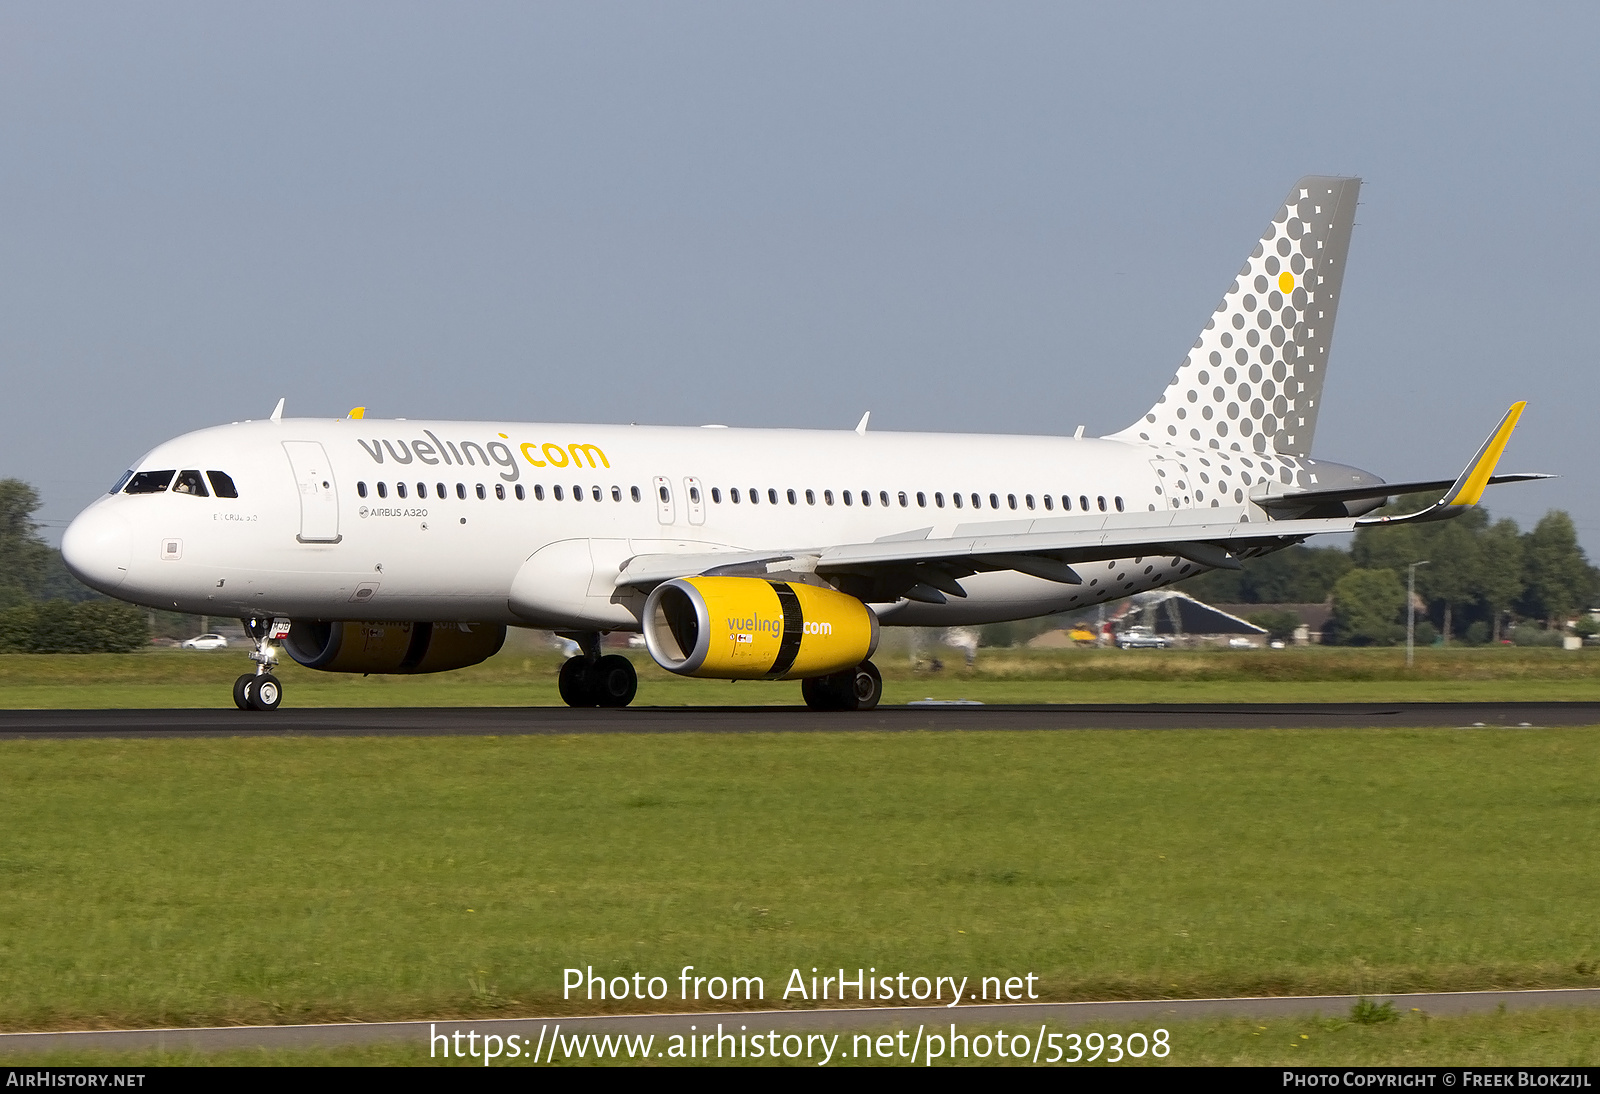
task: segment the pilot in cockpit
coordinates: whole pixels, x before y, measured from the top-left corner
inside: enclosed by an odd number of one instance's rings
[[[171,489],[174,493],[182,493],[204,497],[209,496],[200,470],[184,470],[179,473]]]

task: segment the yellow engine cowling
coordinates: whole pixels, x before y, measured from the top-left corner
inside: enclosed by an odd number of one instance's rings
[[[417,674],[452,670],[478,664],[500,650],[507,631],[503,625],[456,623],[402,622],[294,622],[284,643],[285,649],[298,664],[321,671],[390,674]]]
[[[648,650],[660,666],[679,675],[728,679],[792,679],[822,676],[854,667],[870,657],[878,642],[878,619],[860,600],[828,588],[752,577],[693,577],[670,580],[655,588],[645,603],[643,629]]]

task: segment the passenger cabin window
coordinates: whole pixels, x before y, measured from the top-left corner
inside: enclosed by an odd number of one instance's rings
[[[826,505],[831,506],[834,504],[834,496],[832,490],[825,490],[823,493],[824,500]]]
[[[890,505],[890,499],[887,491],[879,491],[879,498],[882,506],[887,507]]]
[[[955,508],[958,509],[962,508],[963,504],[963,496],[958,492],[952,494],[952,501]]]
[[[981,499],[980,495],[976,493],[972,493],[970,496],[971,507],[975,509],[981,509]]]
[[[486,500],[487,494],[485,486],[481,484],[476,484],[475,491],[479,500]]]
[[[148,494],[165,492],[176,473],[174,469],[140,472],[132,476],[124,490],[125,494]]]
[[[805,493],[806,500],[808,505],[816,505],[816,500],[815,495],[813,490],[807,489]]]
[[[749,501],[751,505],[759,504],[760,498],[759,490],[755,488],[751,488],[749,491]]]
[[[916,494],[918,506],[922,508],[927,507],[927,501],[926,494],[920,491]]]
[[[515,487],[515,495],[517,500],[522,501],[526,499],[526,492],[523,484],[518,483]]]
[[[934,496],[936,507],[940,508],[944,508],[945,504],[945,499],[942,492],[936,492]]]
[[[788,489],[786,494],[789,504],[793,505],[797,504],[797,496],[796,491],[792,489]]]
[[[462,483],[456,483],[456,494],[458,498],[463,500],[467,497],[465,485]]]
[[[448,497],[448,493],[445,483],[435,483],[436,496],[440,499],[445,499]]]
[[[898,493],[898,499],[900,507],[908,507],[908,497],[906,492],[902,491]]]
[[[1007,497],[1009,509],[1016,510],[1018,507],[1017,496],[1013,494],[1008,494]]]
[[[612,501],[619,503],[622,501],[622,494],[619,486],[614,485],[611,489]]]
[[[584,492],[581,485],[575,485],[572,490],[573,500],[581,503],[584,499]]]
[[[397,482],[395,487],[397,496],[403,499],[408,496],[407,485],[403,482]]]
[[[366,483],[360,480],[357,484],[357,492],[359,497],[364,498],[368,497],[368,491]]]
[[[214,495],[219,498],[234,499],[238,498],[238,492],[231,476],[223,472],[211,469],[207,474],[211,484]]]
[[[498,500],[506,500],[506,492],[504,484],[498,483],[495,486],[495,492]]]
[[[1052,496],[1048,495],[1044,495],[1043,498],[1044,508],[1048,511],[1053,511],[1054,506]]]
[[[418,482],[416,486],[417,495],[419,499],[424,499],[428,496],[426,483]]]
[[[642,501],[642,494],[640,488],[635,486],[631,488],[631,496],[633,501],[637,503]]]
[[[872,503],[870,491],[862,491],[860,495],[861,503],[865,507],[870,507]]]
[[[382,482],[378,482],[376,485],[377,496],[381,499],[387,497],[387,488],[386,484]]]
[[[740,503],[740,490],[737,488],[730,488],[729,495],[731,503],[736,504]]]
[[[535,499],[542,502],[545,498],[544,489],[542,484],[536,484],[533,491]]]
[[[768,488],[768,497],[769,503],[774,505],[778,504],[778,495],[775,488]]]
[[[850,506],[853,504],[852,499],[852,492],[848,490],[842,491],[842,499],[845,506]]]

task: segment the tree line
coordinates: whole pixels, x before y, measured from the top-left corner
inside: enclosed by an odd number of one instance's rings
[[[1345,644],[1389,644],[1403,640],[1407,572],[1412,563],[1427,562],[1415,570],[1420,641],[1498,642],[1514,633],[1518,642],[1559,642],[1568,629],[1587,636],[1598,629],[1586,612],[1600,601],[1600,572],[1585,558],[1570,514],[1552,509],[1527,533],[1508,517],[1494,521],[1485,509],[1475,508],[1456,518],[1437,522],[1363,528],[1356,533],[1350,549],[1294,547],[1244,563],[1243,571],[1212,571],[1183,583],[1184,590],[1204,601],[1247,604],[1322,603],[1331,599],[1335,613],[1324,639]],[[1420,497],[1383,511],[1394,513],[1413,512],[1430,502]],[[1274,619],[1270,630],[1279,631],[1286,621]]]
[[[99,596],[73,578],[64,566],[59,552],[43,540],[33,516],[41,504],[36,490],[18,479],[0,479],[0,652],[54,653],[65,652],[126,652],[143,647],[149,640],[147,613],[135,607]]]

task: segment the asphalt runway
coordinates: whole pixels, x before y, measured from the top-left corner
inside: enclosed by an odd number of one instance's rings
[[[1600,726],[1600,702],[1507,702],[1495,703],[1167,704],[886,706],[869,713],[814,712],[804,707],[636,707],[614,710],[545,707],[401,708],[283,708],[271,713],[216,709],[118,710],[0,710],[0,739],[276,736],[290,734],[325,736],[479,736],[696,732],[727,733],[780,732],[1066,730],[1105,729],[1308,728],[1420,727],[1424,728]]]
[[[790,1033],[829,1032],[851,1033],[923,1026],[937,1032],[952,1024],[969,1035],[997,1025],[1031,1033],[1033,1022],[1072,1027],[1100,1023],[1156,1022],[1216,1017],[1347,1016],[1360,997],[1344,995],[972,1005],[838,1008],[606,1016],[419,1021],[17,1033],[0,1033],[0,1061],[6,1054],[84,1050],[198,1052],[245,1048],[280,1050],[358,1045],[400,1040],[431,1045],[435,1034],[448,1040],[455,1034],[522,1038],[528,1046],[550,1044],[556,1035],[654,1034],[659,1037],[717,1030]],[[1390,1003],[1403,1015],[1415,1010],[1436,1017],[1541,1009],[1600,1006],[1600,988],[1372,995],[1374,1004]],[[526,1056],[500,1061],[509,1064],[534,1062]]]

